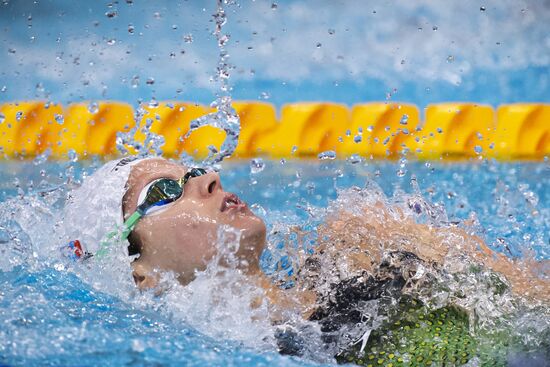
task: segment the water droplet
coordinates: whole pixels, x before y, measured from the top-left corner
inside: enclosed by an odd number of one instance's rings
[[[352,164],[356,164],[361,162],[364,159],[359,155],[357,154],[353,154],[346,160]]]
[[[193,40],[193,36],[192,34],[188,34],[183,36],[183,39],[185,43],[192,43],[194,39]]]
[[[260,158],[254,158],[256,159],[252,159],[250,163],[250,170],[252,174],[256,174],[261,172],[264,170],[265,166],[265,165],[264,161]]]
[[[17,113],[16,111],[16,121],[20,121],[23,116],[23,112],[22,111],[18,111]]]
[[[334,160],[336,157],[336,152],[332,150],[327,150],[329,151],[325,151],[318,154],[318,158],[321,160]]]
[[[406,173],[406,171],[402,169],[400,169],[396,171],[396,175],[399,177],[404,177]]]
[[[486,7],[485,6],[481,6],[480,9],[480,11],[484,12],[486,9]]]
[[[107,42],[108,45],[111,46],[116,44],[116,39],[112,38],[113,39],[108,39]]]
[[[62,124],[64,123],[64,116],[61,114],[56,114],[54,115],[54,119],[55,119],[57,123]]]
[[[454,57],[453,55],[449,55],[446,60],[448,63],[453,63],[454,61]]]
[[[39,165],[47,161],[52,152],[51,148],[47,148],[42,154],[37,155],[33,161],[34,166],[35,165]]]
[[[129,24],[127,29],[128,31],[129,32],[127,33],[134,34],[135,28],[132,24]]]
[[[134,75],[131,80],[131,87],[135,89],[136,88],[138,87],[140,83],[140,79],[139,76],[135,75]]]
[[[404,65],[406,61],[403,59],[402,59],[400,63],[402,65]]]
[[[477,145],[474,148],[475,153],[479,155],[480,154],[481,154],[483,150],[481,146]]]
[[[153,77],[149,77],[148,79],[147,77],[146,84],[149,85],[154,85],[155,81]]]
[[[118,12],[115,10],[110,10],[105,13],[105,16],[108,18],[114,18],[118,16]]]
[[[138,339],[133,339],[131,343],[132,352],[133,351],[137,353],[141,353],[145,351],[146,350],[146,346],[143,341],[142,341]]]
[[[278,8],[278,4],[274,2],[274,3],[271,4],[271,8],[272,10],[276,10]]]
[[[3,85],[1,89],[0,87],[0,92],[2,92],[3,93],[7,91],[7,87],[5,84],[4,87]]]
[[[407,114],[403,114],[402,119],[401,117],[400,124],[403,125],[407,125],[408,123],[409,116]]]
[[[436,129],[437,132],[441,134],[442,132],[443,134],[443,129],[439,127]]]
[[[271,97],[269,93],[267,92],[261,92],[260,97],[262,99],[266,100],[270,98]]]
[[[330,29],[329,27],[328,32],[330,35],[334,35],[335,34],[335,30],[331,28]]]
[[[155,99],[154,98],[152,99],[151,100],[148,105],[149,105],[149,107],[153,108],[157,108],[159,106],[159,102]]]
[[[87,108],[90,113],[94,114],[98,112],[99,108],[98,103],[96,102],[90,102]]]
[[[160,12],[154,12],[153,16],[154,16],[155,19],[161,19],[162,16],[161,16]]]
[[[12,48],[9,48],[8,51],[8,53],[13,54],[17,53],[16,52],[16,49]]]
[[[357,134],[354,138],[354,142],[356,143],[360,143],[362,140],[362,136],[358,134],[358,136]]]
[[[433,31],[437,31],[438,30],[438,26],[435,26],[435,24],[432,28]]]
[[[177,30],[178,28],[179,27],[175,24],[174,23],[171,27],[172,30]]]
[[[316,46],[316,48],[319,48],[323,45],[321,43],[317,43]]]
[[[4,114],[0,112],[0,124],[2,124],[5,120],[5,116]]]

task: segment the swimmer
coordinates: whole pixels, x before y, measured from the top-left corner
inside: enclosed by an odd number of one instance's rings
[[[218,173],[201,169],[192,169],[161,158],[137,160],[125,159],[108,163],[85,181],[82,189],[89,193],[103,182],[113,183],[119,188],[110,193],[102,193],[102,198],[114,208],[113,213],[105,213],[106,219],[97,218],[96,225],[105,226],[105,233],[99,237],[79,238],[88,250],[88,243],[104,241],[111,220],[122,226],[121,236],[128,239],[128,254],[137,257],[132,263],[133,277],[138,288],[144,290],[157,288],[163,272],[172,272],[183,286],[192,282],[198,272],[203,271],[216,254],[216,242],[220,226],[228,226],[239,231],[238,265],[252,282],[264,288],[266,296],[272,306],[274,323],[284,323],[280,310],[295,309],[306,319],[318,321],[327,331],[333,331],[349,321],[358,322],[346,303],[365,301],[391,296],[409,305],[422,295],[422,287],[429,289],[429,280],[422,277],[428,268],[431,274],[450,272],[459,273],[472,264],[479,264],[503,276],[515,295],[550,303],[550,287],[547,263],[531,263],[512,260],[489,249],[480,238],[457,226],[437,227],[417,223],[403,208],[385,206],[381,201],[360,203],[353,211],[342,205],[331,211],[319,229],[318,245],[314,254],[305,254],[293,278],[294,288],[284,289],[263,274],[259,266],[260,256],[266,245],[266,225],[234,194],[224,191]],[[105,205],[88,196],[74,194],[67,213],[80,195],[105,212]],[[287,344],[280,349],[290,354],[299,354],[297,347]],[[362,353],[368,340],[367,335],[361,349]],[[408,292],[415,297],[402,298]],[[344,353],[350,361],[357,361]]]

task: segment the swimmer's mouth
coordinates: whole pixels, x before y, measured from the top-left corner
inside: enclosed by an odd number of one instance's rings
[[[220,210],[223,212],[227,210],[236,209],[241,209],[246,208],[246,204],[240,200],[238,196],[234,194],[230,193],[224,196]]]

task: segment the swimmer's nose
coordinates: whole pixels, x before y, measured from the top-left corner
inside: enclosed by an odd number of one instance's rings
[[[214,172],[209,172],[207,174],[190,179],[188,183],[194,186],[198,189],[199,194],[203,197],[207,197],[213,195],[217,191],[221,189],[221,183],[220,178],[218,173]]]

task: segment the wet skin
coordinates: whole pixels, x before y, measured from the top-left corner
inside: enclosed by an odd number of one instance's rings
[[[236,254],[241,268],[249,273],[259,273],[259,257],[265,245],[266,228],[264,222],[252,213],[248,206],[235,195],[224,191],[218,173],[210,172],[202,176],[190,178],[184,186],[184,194],[174,202],[163,206],[161,210],[146,215],[137,223],[129,238],[140,246],[140,257],[133,263],[134,275],[137,285],[141,288],[154,287],[158,280],[158,271],[170,271],[175,273],[181,283],[186,284],[194,279],[195,272],[203,270],[216,253],[216,246],[219,229],[228,226],[237,230],[240,234],[240,245]],[[136,210],[140,195],[152,181],[161,178],[180,179],[188,171],[187,167],[162,159],[148,159],[140,162],[133,166],[127,183],[127,191],[123,199],[123,211],[125,220]]]

